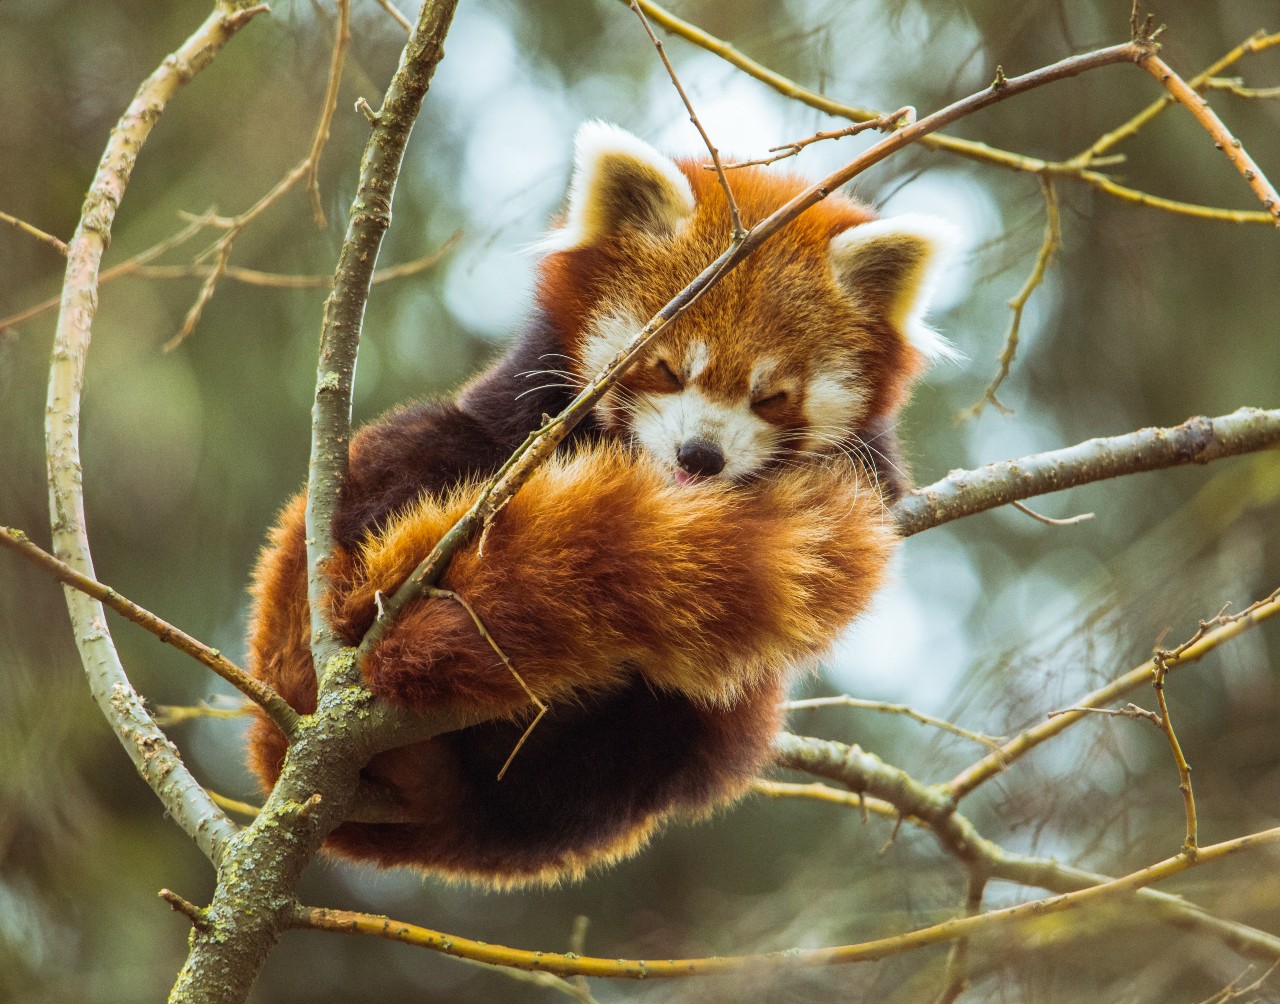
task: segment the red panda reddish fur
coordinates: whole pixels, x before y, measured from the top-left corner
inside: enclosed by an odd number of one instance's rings
[[[745,480],[673,481],[670,462],[633,446],[618,402],[590,417],[497,516],[480,551],[474,542],[456,556],[439,584],[467,599],[529,687],[551,706],[501,780],[496,777],[531,717],[528,696],[458,603],[441,597],[417,601],[395,621],[361,667],[371,691],[400,707],[480,712],[494,720],[376,756],[364,774],[390,794],[404,823],[343,823],[326,847],[352,858],[504,886],[555,881],[634,853],[669,817],[700,817],[738,797],[768,760],[789,672],[827,647],[879,586],[894,540],[883,505],[898,483],[892,462],[869,474],[840,450],[779,452]],[[558,380],[530,391],[525,373],[564,363],[582,380],[584,343],[609,309],[654,312],[722,248],[728,235],[722,194],[699,163],[671,162],[619,132],[621,148],[582,152],[568,216],[539,272],[538,317],[510,353],[450,401],[412,405],[385,415],[353,437],[348,478],[334,524],[339,549],[330,569],[331,619],[345,642],[355,645],[375,618],[378,594],[391,594],[476,497],[479,487],[545,414],[558,412],[574,391]],[[852,292],[833,277],[833,238],[874,218],[867,209],[835,197],[805,214],[705,297],[671,333],[708,340],[720,373],[766,348],[780,370],[805,374],[817,359],[856,365],[859,409],[841,432],[848,444],[883,436],[922,357],[900,330],[929,252],[914,234],[870,242],[869,260],[849,267],[865,281]],[[316,683],[309,642],[302,496],[286,506],[254,573],[250,663],[299,712],[315,709]],[[731,175],[747,223],[776,208],[803,187],[795,177],[748,170]],[[284,736],[261,714],[250,730],[249,764],[268,789],[275,782],[286,750]],[[804,382],[760,413],[792,437],[804,422]],[[647,388],[643,361],[625,379],[620,401]]]

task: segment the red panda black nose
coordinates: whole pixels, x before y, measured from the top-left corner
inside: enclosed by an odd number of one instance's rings
[[[714,444],[704,439],[694,439],[680,446],[677,452],[677,462],[682,469],[690,474],[700,476],[713,476],[719,474],[725,467],[726,459],[720,448]]]

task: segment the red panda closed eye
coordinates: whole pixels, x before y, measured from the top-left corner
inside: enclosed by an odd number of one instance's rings
[[[789,672],[822,652],[870,600],[894,545],[883,504],[902,484],[890,430],[911,380],[928,359],[951,351],[921,320],[947,228],[925,216],[881,220],[852,200],[833,196],[804,214],[704,296],[621,380],[571,438],[497,517],[480,556],[474,545],[459,552],[440,584],[467,598],[529,686],[552,707],[499,781],[496,776],[529,719],[528,697],[456,603],[420,600],[395,623],[361,668],[374,693],[407,709],[458,708],[487,713],[492,721],[382,754],[364,769],[393,796],[406,823],[343,823],[325,846],[350,857],[502,886],[555,881],[634,853],[667,818],[702,816],[738,796],[768,759]],[[580,129],[567,213],[542,248],[534,321],[506,356],[449,400],[405,406],[364,427],[352,440],[349,477],[333,524],[340,550],[331,570],[333,622],[353,645],[373,621],[377,592],[391,593],[473,500],[479,488],[546,413],[556,413],[651,316],[725,247],[729,216],[715,177],[696,161],[673,161],[620,129],[593,122]],[[287,505],[254,574],[251,667],[301,712],[313,711],[317,690],[308,645],[303,499]],[[749,168],[729,175],[745,223],[755,223],[805,187],[796,176]],[[285,750],[284,736],[261,715],[250,729],[249,763],[267,788],[276,781]]]

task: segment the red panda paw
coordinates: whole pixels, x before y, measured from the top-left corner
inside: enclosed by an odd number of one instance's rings
[[[486,642],[462,606],[447,598],[434,598],[417,602],[403,612],[361,666],[368,686],[376,695],[396,705],[422,713],[443,709],[482,710],[490,714],[514,712],[530,703],[527,693],[491,646]]]

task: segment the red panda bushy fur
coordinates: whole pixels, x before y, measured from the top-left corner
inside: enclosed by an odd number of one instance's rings
[[[497,516],[480,553],[474,542],[458,553],[439,584],[466,598],[526,682],[551,708],[499,781],[496,775],[531,717],[528,697],[458,603],[442,598],[418,600],[391,627],[361,668],[373,693],[404,708],[478,710],[495,720],[376,756],[364,773],[392,794],[406,823],[343,823],[325,846],[352,858],[504,886],[553,881],[632,854],[666,818],[702,816],[740,795],[768,759],[790,670],[823,650],[866,605],[880,582],[894,542],[881,495],[897,484],[890,464],[872,478],[840,452],[780,459],[743,484],[709,478],[678,486],[662,463],[632,446],[614,419],[590,418]],[[677,243],[661,240],[635,219],[623,219],[585,246],[556,249],[543,260],[538,289],[539,315],[514,349],[451,401],[413,405],[390,413],[357,433],[334,527],[340,547],[330,570],[332,620],[345,643],[356,645],[374,618],[377,594],[390,595],[474,499],[481,479],[492,473],[544,414],[559,411],[574,389],[552,384],[528,393],[527,372],[574,360],[593,317],[623,295],[634,310],[657,309],[724,246],[728,221],[715,179],[694,162],[679,162],[697,204]],[[874,218],[866,209],[837,196],[814,208],[711,292],[681,321],[715,340],[714,349],[749,355],[763,345],[799,364],[837,334],[855,339],[866,390],[864,408],[847,438],[882,436],[920,359],[876,308],[876,289],[855,303],[832,281],[826,255],[833,235]],[[309,648],[302,496],[285,507],[255,572],[250,650],[251,669],[304,714],[315,707],[316,681]],[[799,179],[748,169],[731,177],[749,224],[799,191]],[[275,782],[286,748],[282,733],[260,713],[250,729],[249,764],[268,789]]]

